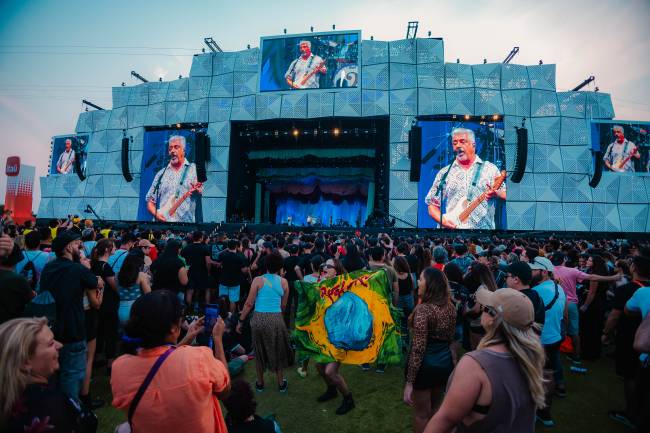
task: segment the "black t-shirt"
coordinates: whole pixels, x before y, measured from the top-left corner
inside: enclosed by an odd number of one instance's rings
[[[93,260],[91,263],[91,271],[94,275],[102,278],[105,284],[105,288],[102,303],[100,309],[103,311],[111,311],[116,312],[119,307],[119,294],[110,287],[107,280],[110,277],[115,277],[115,274],[111,266],[105,261]]]
[[[57,322],[55,328],[55,338],[65,344],[86,340],[85,323],[83,304],[83,298],[85,291],[97,288],[97,277],[88,269],[79,263],[74,262],[65,258],[58,258],[46,264],[41,275],[40,289],[50,291],[56,302]]]
[[[299,256],[288,256],[284,261],[285,279],[289,282],[298,280],[298,277],[295,271],[295,267],[299,264],[300,258]]]
[[[621,311],[617,328],[616,337],[616,346],[632,346],[636,332],[642,320],[639,315],[628,315],[624,313],[624,309],[627,302],[640,287],[650,286],[650,282],[646,281],[639,281],[639,283],[635,282],[628,283],[616,289],[615,296],[612,304],[612,308]]]
[[[405,256],[405,257],[409,265],[410,269],[412,273],[417,273],[418,264],[418,260],[416,256],[411,254],[409,254]]]
[[[182,291],[184,287],[181,284],[178,278],[178,272],[184,265],[183,261],[177,257],[172,257],[168,258],[160,257],[154,262],[152,264],[150,268],[153,274],[153,279],[152,290],[158,290],[165,289],[177,292]]]
[[[543,325],[545,322],[545,312],[544,308],[545,308],[544,304],[538,293],[534,290],[530,288],[519,291],[526,295],[531,301],[533,305],[534,309],[535,316],[534,321],[539,324]]]
[[[245,259],[238,254],[229,250],[226,250],[219,255],[219,262],[221,263],[220,284],[230,287],[241,285],[242,273],[242,268],[246,267]]]
[[[299,256],[298,266],[302,269],[303,276],[311,273],[315,271],[311,269],[311,259],[315,256],[311,253],[304,253],[300,255]]]
[[[7,420],[7,432],[14,433],[22,433],[26,431],[69,432],[79,432],[83,431],[80,421],[80,407],[56,388],[48,385],[40,384],[29,384],[13,407]]]
[[[23,316],[25,306],[33,296],[33,292],[27,280],[20,275],[14,272],[6,270],[0,270],[0,323]]]
[[[208,275],[208,271],[205,258],[212,255],[211,248],[206,245],[199,243],[193,243],[188,245],[182,250],[181,254],[185,259],[189,268],[189,278],[203,278]]]

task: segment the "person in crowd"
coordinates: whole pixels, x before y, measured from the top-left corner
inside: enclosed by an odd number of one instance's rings
[[[288,282],[279,275],[282,269],[283,263],[282,256],[274,251],[267,256],[265,261],[269,272],[256,278],[252,282],[250,292],[239,318],[236,332],[241,332],[243,323],[252,312],[251,326],[254,348],[257,380],[255,385],[258,392],[262,392],[264,388],[264,371],[269,370],[275,372],[279,391],[285,393],[288,389],[288,382],[282,371],[292,364],[294,355],[289,340],[289,336],[281,313],[285,307],[289,293]]]
[[[393,267],[397,275],[398,281],[398,288],[399,292],[398,299],[398,306],[402,312],[402,321],[401,326],[403,350],[406,351],[409,343],[408,318],[413,310],[415,303],[415,299],[414,295],[415,289],[415,285],[412,277],[412,273],[407,260],[404,256],[396,256],[393,261]]]
[[[81,231],[82,249],[83,253],[85,257],[90,258],[91,256],[92,250],[97,243],[95,239],[96,235],[95,231],[91,228],[86,228]]]
[[[475,294],[478,289],[483,288],[492,291],[497,290],[497,286],[491,271],[487,266],[478,262],[473,262],[468,269],[462,284],[468,289],[470,293]],[[478,304],[474,303],[471,307],[466,309],[464,313],[469,320],[469,327],[470,347],[474,350],[485,333],[485,331],[480,322],[481,313]],[[458,265],[458,262],[452,262]]]
[[[116,275],[118,274],[121,267],[126,257],[129,252],[137,242],[137,238],[130,232],[127,232],[122,235],[121,240],[119,247],[111,256],[108,261],[108,263],[111,267]]]
[[[124,328],[130,317],[130,311],[134,302],[142,295],[151,292],[149,276],[143,272],[144,266],[144,260],[139,254],[129,254],[124,261],[117,277],[119,300],[119,305],[118,316],[121,328]]]
[[[353,240],[349,240],[346,244],[346,255],[342,260],[342,264],[348,272],[352,272],[360,270],[367,266],[367,264],[359,252],[358,246]]]
[[[284,270],[284,277],[287,281],[289,286],[289,295],[284,313],[284,319],[286,327],[289,329],[291,322],[291,315],[295,315],[297,307],[297,292],[294,284],[299,280],[295,269],[299,261],[299,246],[291,244],[287,247],[288,257],[284,258],[283,268]]]
[[[604,275],[600,275],[593,273],[586,273],[578,270],[570,259],[570,256],[558,251],[551,255],[550,259],[554,266],[554,274],[565,293],[567,300],[568,321],[565,323],[567,335],[571,338],[573,349],[573,353],[568,356],[572,363],[571,370],[580,373],[584,373],[587,371],[581,364],[581,351],[579,302],[577,291],[577,284],[584,281],[595,282],[614,282],[621,278],[619,274],[612,276]],[[574,251],[571,256],[577,255],[577,251]]]
[[[152,264],[151,269],[153,276],[152,290],[159,290],[164,289],[174,291],[180,299],[184,300],[184,295],[183,291],[189,280],[187,268],[179,256],[182,244],[176,239],[168,240],[164,249],[157,259]]]
[[[637,395],[637,373],[640,355],[633,347],[635,335],[641,322],[639,315],[628,315],[624,313],[626,303],[630,300],[637,290],[643,287],[650,287],[650,258],[643,256],[632,256],[629,268],[631,279],[628,283],[619,287],[616,292],[612,307],[603,330],[602,342],[607,343],[613,341],[615,345],[614,359],[615,363],[615,371],[618,376],[623,378],[623,386],[625,401],[625,410],[613,410],[609,412],[610,418],[622,423],[629,428],[634,428],[639,413]]]
[[[0,240],[6,245],[0,252],[0,288],[0,323],[22,316],[29,301],[36,295],[26,278],[21,275],[14,272],[17,264],[23,260],[23,254],[20,249],[9,236],[0,234]]]
[[[205,234],[201,231],[196,231],[192,233],[192,242],[182,249],[181,255],[185,260],[188,267],[188,282],[186,292],[186,302],[188,306],[194,306],[194,311],[198,310],[198,302],[193,303],[195,291],[198,295],[203,292],[205,303],[210,303],[212,296],[211,294],[213,285],[209,273],[209,267],[216,263],[211,259],[211,251],[204,242]]]
[[[532,271],[529,265],[525,262],[519,261],[520,262],[515,262],[506,267],[505,271],[506,277],[506,285],[507,287],[521,292],[529,298],[533,306],[535,323],[537,323],[541,329],[545,321],[546,314],[542,300],[539,294],[530,287],[532,280]]]
[[[476,300],[481,306],[482,322],[487,332],[476,350],[465,354],[456,367],[448,383],[445,397],[440,408],[426,426],[425,433],[472,432],[476,433],[501,431],[508,432],[533,433],[535,429],[535,411],[546,404],[542,374],[545,355],[535,330],[533,305],[526,296],[515,290],[505,288],[494,292],[483,290],[477,291]]]
[[[51,293],[56,303],[56,311],[57,323],[54,334],[57,340],[61,342],[60,357],[59,385],[63,393],[71,399],[78,401],[86,371],[87,357],[86,333],[83,304],[83,297],[88,293],[89,298],[97,301],[97,289],[104,289],[104,282],[90,271],[90,262],[86,259],[81,263],[80,248],[81,244],[80,237],[76,232],[68,230],[58,234],[53,243],[53,249],[56,255],[56,259],[45,266],[41,278],[41,290],[46,290]]]
[[[546,400],[546,406],[537,410],[537,419],[546,427],[553,427],[555,423],[551,415],[551,401],[554,394],[562,398],[566,396],[566,390],[559,348],[563,340],[562,331],[562,321],[566,321],[567,312],[566,301],[566,296],[560,286],[554,281],[553,276],[554,267],[551,261],[545,257],[537,256],[529,263],[532,273],[532,279],[531,283],[532,289],[538,293],[544,306],[545,318],[540,338],[546,354],[546,361],[545,368],[548,373]]]
[[[274,419],[263,418],[256,414],[257,403],[256,403],[251,385],[247,382],[243,380],[235,380],[232,384],[230,393],[223,402],[228,412],[226,417],[226,421],[229,433],[281,433],[280,427]]]
[[[16,318],[0,325],[0,385],[0,397],[0,424],[7,433],[20,433],[31,431],[81,432],[83,427],[81,423],[81,410],[76,401],[71,399],[54,386],[49,381],[59,368],[59,352],[63,345],[56,340],[45,318]]]
[[[580,328],[581,352],[582,358],[593,361],[599,357],[601,353],[601,339],[604,322],[604,316],[606,304],[607,291],[610,283],[594,280],[589,282],[589,288],[585,301],[580,307],[582,325]],[[599,255],[591,255],[587,261],[586,265],[591,274],[600,275],[608,275],[607,265],[604,259]]]
[[[466,273],[473,261],[473,258],[469,254],[467,245],[460,243],[456,243],[453,245],[454,253],[454,257],[450,262],[456,263],[461,269],[463,273]]]
[[[310,268],[312,271],[310,274],[304,275],[303,281],[307,283],[311,283],[320,282],[322,275],[321,270],[321,266],[324,262],[324,258],[320,255],[316,254],[311,257],[310,263]]]
[[[466,304],[475,302],[470,296],[468,289],[463,284],[463,275],[461,269],[454,263],[447,263],[444,267],[444,272],[450,286],[451,294],[451,299],[455,306],[456,310],[456,322],[454,340],[450,346],[454,363],[455,366],[458,361],[458,355],[463,344],[465,333],[465,329],[469,330],[469,322],[465,322],[464,310],[472,308]],[[467,341],[467,347],[469,347],[469,341]]]
[[[140,239],[137,244],[137,248],[143,252],[144,258],[143,272],[146,274],[150,274],[150,268],[153,261],[157,256],[153,254],[154,248],[155,250],[155,245],[147,239]]]
[[[412,330],[412,342],[408,357],[404,395],[404,402],[413,407],[413,432],[421,433],[437,407],[444,387],[454,367],[450,345],[454,338],[455,332],[456,310],[451,300],[449,283],[444,273],[437,269],[427,268],[420,275],[418,282],[418,290],[421,301],[415,308],[409,318],[409,326]]]
[[[132,431],[151,432],[228,432],[219,402],[230,390],[230,379],[222,343],[225,322],[218,317],[212,330],[213,350],[203,346],[187,346],[204,328],[203,319],[192,323],[185,337],[179,342],[183,309],[180,301],[174,292],[166,290],[157,290],[141,296],[133,303],[129,320],[125,328],[127,347],[133,354],[125,354],[114,361],[111,382],[114,406],[129,415],[129,422]],[[136,404],[134,398],[141,387],[147,386]],[[150,372],[154,372],[153,378],[144,382]]]
[[[238,250],[240,246],[239,240],[232,239],[227,242],[227,249],[220,254],[218,258],[217,263],[221,266],[219,280],[219,297],[227,296],[230,302],[229,311],[234,312],[236,305],[240,299],[241,283],[245,273],[250,272],[245,258],[238,254]]]
[[[29,283],[31,288],[38,293],[40,276],[46,263],[48,262],[48,254],[40,250],[41,237],[39,231],[33,230],[24,236],[25,248],[23,252],[23,259],[16,264],[15,272],[24,277]]]

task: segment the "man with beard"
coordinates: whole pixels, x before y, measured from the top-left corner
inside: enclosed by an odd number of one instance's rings
[[[301,55],[291,63],[285,75],[285,79],[287,83],[291,88],[298,89],[319,88],[319,78],[317,74],[326,74],[327,70],[324,60],[319,56],[312,53],[310,41],[303,40],[299,42],[299,47]]]
[[[447,228],[482,229],[495,229],[496,199],[506,200],[506,185],[504,181],[498,189],[493,189],[492,185],[500,174],[499,168],[491,162],[482,160],[476,153],[475,133],[471,130],[464,128],[456,128],[451,133],[453,150],[456,156],[452,163],[439,170],[425,199],[429,215],[441,226]],[[456,221],[450,217],[454,210],[463,207],[485,192],[487,192],[486,200],[482,201],[469,216],[465,222]]]
[[[81,260],[80,248],[81,242],[79,233],[68,230],[58,235],[51,246],[56,255],[56,259],[46,264],[41,275],[40,287],[42,291],[49,291],[55,300],[57,317],[54,333],[56,339],[63,344],[59,352],[59,386],[64,394],[75,401],[79,401],[79,394],[86,370],[86,333],[84,317],[83,297],[87,295],[94,308],[98,307],[101,300],[101,292],[104,286],[103,281],[91,272],[88,259]]]
[[[186,159],[187,146],[185,137],[180,135],[172,135],[168,141],[168,154],[170,158],[169,164],[159,171],[154,178],[146,197],[148,212],[158,221],[167,222],[195,222],[196,199],[195,192],[201,195],[203,186],[197,179],[196,165]]]
[[[57,161],[56,167],[57,173],[62,174],[68,174],[72,172],[75,159],[75,153],[72,149],[72,140],[69,138],[65,140],[65,149],[60,155]]]
[[[537,419],[546,427],[552,427],[554,422],[551,416],[550,405],[554,393],[561,397],[566,395],[566,391],[559,349],[562,342],[562,320],[567,321],[566,294],[553,278],[554,265],[547,257],[538,256],[528,263],[532,272],[531,286],[533,290],[537,292],[543,302],[545,313],[545,319],[540,339],[546,353],[546,361],[545,370],[549,372],[549,379],[553,378],[547,383],[546,398],[546,407],[537,411]]]
[[[631,158],[640,159],[640,154],[636,145],[625,138],[624,131],[622,126],[617,125],[612,128],[612,131],[615,138],[614,142],[609,144],[603,157],[603,161],[608,170],[615,172],[634,172],[634,166]]]

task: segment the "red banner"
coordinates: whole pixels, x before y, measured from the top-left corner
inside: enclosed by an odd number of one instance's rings
[[[5,209],[9,209],[13,211],[13,218],[16,223],[21,224],[28,220],[32,219],[33,183],[34,185],[35,170],[34,166],[21,165],[19,157],[10,157],[7,161],[7,167],[6,172],[7,176],[7,186],[4,203]],[[16,167],[16,160],[19,162]]]

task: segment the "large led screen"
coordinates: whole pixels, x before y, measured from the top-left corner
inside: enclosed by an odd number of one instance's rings
[[[503,122],[459,121],[437,120],[419,120],[418,124],[422,129],[422,157],[421,174],[418,190],[418,226],[424,228],[447,228],[491,230],[507,228],[506,223],[505,202],[506,198],[504,134]]]
[[[596,151],[601,151],[603,159],[603,171],[630,173],[650,173],[650,142],[648,135],[650,123],[634,122],[614,122],[592,122],[592,148]]]
[[[88,140],[88,135],[66,135],[62,136],[53,137],[52,150],[52,158],[50,166],[50,174],[68,174],[77,173],[76,160],[78,160],[81,172],[85,175]]]
[[[284,37],[262,38],[261,43],[261,57],[260,91],[275,91],[305,89],[323,89],[357,87],[360,79],[359,52],[360,32],[343,32],[339,33],[312,34]]]
[[[195,162],[195,146],[197,133],[206,129],[166,129],[145,131],[144,138],[144,147],[141,170],[140,199],[138,214],[138,220],[144,221],[181,222],[202,222],[201,201],[203,186],[197,179],[197,172]]]

